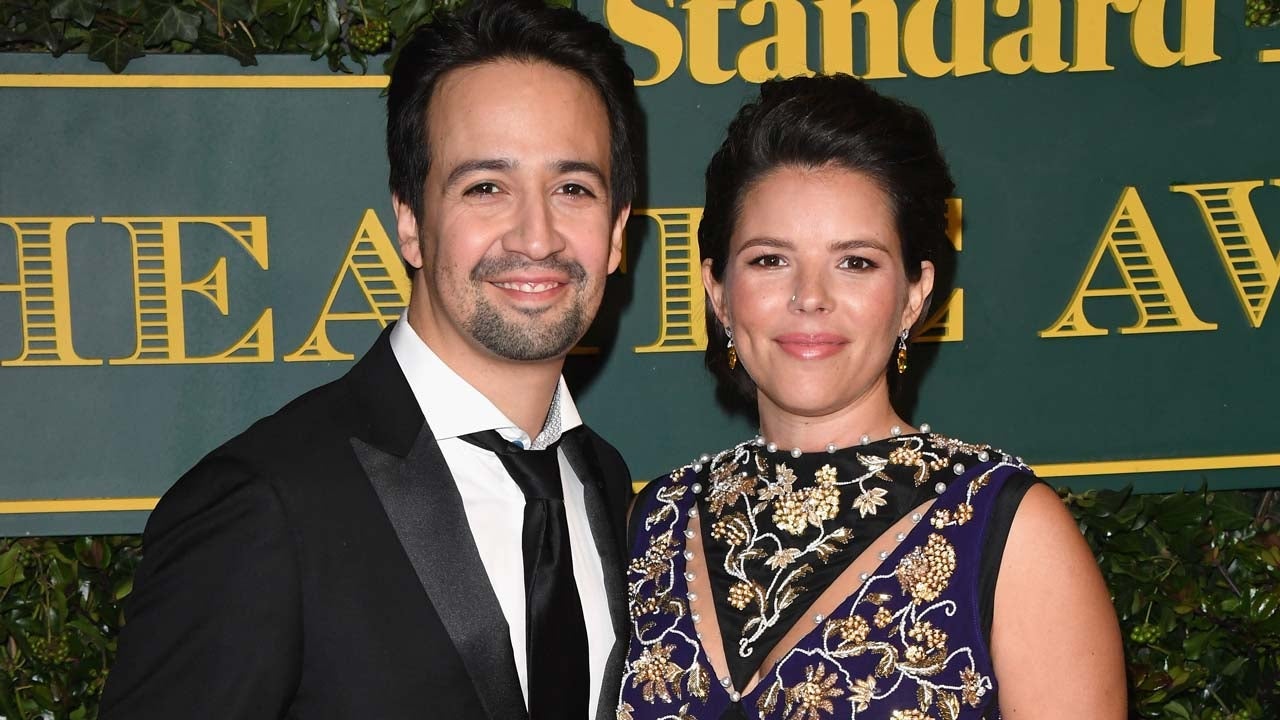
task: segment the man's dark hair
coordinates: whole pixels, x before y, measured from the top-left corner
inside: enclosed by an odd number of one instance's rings
[[[930,121],[920,110],[878,93],[865,82],[844,74],[769,81],[761,86],[759,99],[744,106],[731,123],[725,140],[707,167],[704,211],[698,233],[702,261],[710,259],[712,276],[723,281],[730,244],[746,193],[766,174],[781,167],[813,168],[836,167],[866,175],[880,187],[891,203],[906,274],[911,281],[919,280],[921,260],[937,262],[951,249],[946,232],[946,201],[955,187]],[[716,317],[708,299],[706,315],[708,338],[705,363],[718,380],[751,399],[755,397],[755,384],[740,364],[736,370],[728,370],[725,330]]]
[[[440,14],[413,35],[401,49],[390,80],[387,104],[387,149],[390,165],[389,185],[393,195],[412,209],[416,218],[422,219],[424,181],[430,167],[426,113],[439,79],[449,71],[502,60],[542,62],[576,73],[594,87],[606,108],[610,129],[610,189],[612,218],[631,202],[636,188],[636,161],[634,155],[639,112],[633,73],[625,61],[623,50],[610,36],[607,29],[571,9],[550,7],[540,0],[476,0],[455,11]]]

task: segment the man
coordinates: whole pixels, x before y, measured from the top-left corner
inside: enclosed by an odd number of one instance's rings
[[[467,9],[437,19],[402,49],[387,97],[392,196],[403,257],[414,270],[409,308],[344,378],[301,397],[203,459],[167,493],[147,523],[145,553],[100,714],[104,720],[198,718],[612,718],[619,683],[625,608],[622,544],[630,478],[618,453],[582,425],[560,374],[564,358],[597,312],[607,274],[616,269],[635,179],[632,142],[636,109],[632,76],[606,30],[570,10],[550,9],[535,0],[480,0]]]

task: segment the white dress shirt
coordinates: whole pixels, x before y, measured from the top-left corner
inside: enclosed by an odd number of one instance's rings
[[[509,476],[496,454],[460,439],[461,435],[494,429],[508,440],[529,448],[534,441],[489,400],[442,361],[410,326],[406,312],[391,331],[390,345],[456,482],[475,544],[508,625],[520,685],[528,704],[528,682],[524,572],[521,536],[525,503],[524,493]],[[590,680],[589,715],[594,715],[599,698],[604,667],[615,640],[604,588],[602,568],[586,513],[583,486],[561,449],[558,454],[574,574],[584,613],[589,653]],[[552,423],[536,438],[538,446],[558,440],[561,433],[583,424],[562,376],[552,405],[558,405],[559,429]]]

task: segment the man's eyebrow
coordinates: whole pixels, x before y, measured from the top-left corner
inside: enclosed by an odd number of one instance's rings
[[[555,169],[559,174],[579,172],[592,175],[601,183],[607,186],[609,180],[599,166],[594,163],[586,161],[566,160],[562,160],[553,164]]]
[[[467,174],[479,171],[507,171],[515,168],[518,163],[510,158],[489,158],[485,159],[476,159],[464,161],[453,168],[446,177],[444,184],[446,190]]]

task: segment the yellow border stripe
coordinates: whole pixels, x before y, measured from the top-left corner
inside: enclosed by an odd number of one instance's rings
[[[159,499],[154,497],[137,497],[133,498],[96,498],[74,499],[54,499],[7,501],[0,502],[0,515],[11,514],[27,514],[118,511],[150,511],[154,509]]]
[[[1214,456],[1179,458],[1047,464],[1037,464],[1033,468],[1038,476],[1045,478],[1111,475],[1120,474],[1258,468],[1280,466],[1280,453],[1273,454]]]
[[[1036,464],[1032,468],[1040,478],[1080,477],[1163,472],[1177,472],[1211,470],[1280,467],[1280,453],[1269,454],[1214,456],[1179,458],[1085,462],[1074,463]],[[632,486],[637,492],[646,485],[648,481],[635,481]]]
[[[1041,478],[1080,477],[1124,474],[1280,467],[1280,453],[1267,454],[1220,456],[1046,464],[1035,465],[1034,470]],[[151,511],[159,500],[154,497],[121,498],[53,499],[0,501],[0,515],[87,512]],[[638,492],[648,481],[635,481],[632,485]]]
[[[86,88],[137,89],[381,89],[386,87],[389,78],[384,75],[225,75],[136,74],[130,75],[89,74],[0,74],[0,87],[15,88]]]
[[[1280,49],[1267,49],[1259,51],[1258,60],[1261,63],[1280,62]]]

